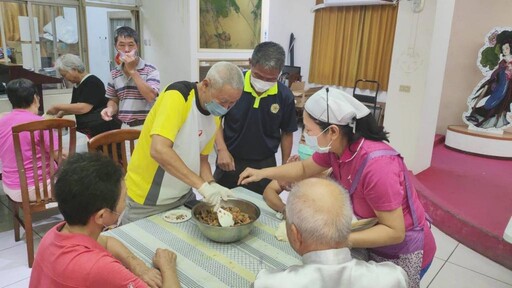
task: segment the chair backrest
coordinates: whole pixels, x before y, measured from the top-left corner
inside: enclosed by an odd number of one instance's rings
[[[297,106],[303,107],[305,101],[304,97],[305,89],[305,82],[300,81],[296,81],[291,84],[290,89],[295,98],[296,107]]]
[[[290,89],[293,93],[294,92],[298,91],[297,92],[301,91],[304,92],[305,86],[305,82],[303,81],[296,81],[291,84]]]
[[[373,115],[377,118],[377,98],[380,86],[378,82],[374,80],[358,79],[355,83],[353,91],[353,97],[364,104],[371,110],[372,110]],[[356,89],[361,85],[366,86],[373,86],[375,93],[374,95],[368,95],[364,94],[356,93]]]
[[[67,119],[52,119],[50,120],[42,120],[22,124],[12,127],[12,131],[15,154],[19,173],[23,205],[28,205],[32,202],[29,198],[28,185],[28,177],[32,177],[35,190],[35,204],[43,204],[37,210],[45,210],[45,205],[55,201],[54,194],[55,174],[57,169],[57,165],[65,158],[75,153],[76,145],[76,125],[75,121]],[[64,136],[66,128],[68,130],[69,142],[66,149]],[[50,189],[48,189],[47,183],[49,183]],[[42,175],[39,177],[33,175]]]
[[[118,129],[105,132],[95,136],[88,141],[88,148],[89,152],[95,152],[100,151],[105,155],[111,157],[116,162],[121,164],[126,172],[129,158],[128,155],[132,155],[135,145],[135,141],[139,138],[141,131],[137,129]],[[127,154],[126,147],[127,141],[129,144],[129,154]]]

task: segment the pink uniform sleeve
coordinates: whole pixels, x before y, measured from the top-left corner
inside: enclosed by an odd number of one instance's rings
[[[330,154],[331,153],[319,153],[315,152],[312,156],[313,161],[318,165],[324,167],[329,168],[331,167]]]

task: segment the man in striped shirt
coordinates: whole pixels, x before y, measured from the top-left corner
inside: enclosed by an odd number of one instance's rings
[[[116,58],[119,62],[117,66],[111,71],[111,77],[108,84],[106,92],[106,96],[109,100],[106,108],[102,110],[101,115],[104,120],[109,121],[117,114],[117,118],[123,123],[122,128],[128,128],[128,127],[141,129],[148,113],[155,101],[160,89],[160,77],[159,72],[156,67],[146,62],[137,55],[138,45],[139,41],[137,32],[133,29],[126,26],[118,28],[115,32],[115,46],[118,51]]]

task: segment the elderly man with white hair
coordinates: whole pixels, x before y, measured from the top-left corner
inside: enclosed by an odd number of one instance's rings
[[[183,81],[172,83],[162,91],[146,119],[138,141],[127,169],[126,181],[128,192],[127,207],[122,222],[126,223],[178,207],[188,200],[196,198],[191,188],[197,189],[207,202],[218,207],[221,197],[225,199],[232,191],[214,182],[208,156],[213,149],[215,135],[220,123],[220,116],[224,115],[240,98],[243,87],[243,78],[241,70],[236,65],[226,62],[218,62],[212,66],[203,80],[198,83]]]
[[[104,83],[97,77],[87,72],[83,63],[78,56],[71,54],[66,54],[59,57],[55,63],[55,67],[59,74],[67,80],[74,84],[71,101],[71,104],[58,104],[51,107],[45,113],[49,115],[55,115],[60,118],[66,115],[75,115],[77,126],[77,130],[90,138],[107,131],[120,128],[121,124],[115,121],[107,121],[103,120],[100,113],[106,106],[109,99],[104,97],[106,92]]]
[[[318,178],[312,178],[301,181],[293,187],[288,199],[286,209],[286,229],[291,247],[302,257],[303,265],[292,266],[285,270],[277,271],[262,270],[258,275],[254,284],[256,288],[265,287],[340,287],[363,288],[381,287],[406,288],[408,283],[407,275],[403,269],[390,262],[377,263],[373,261],[366,262],[361,260],[353,259],[348,248],[348,238],[350,233],[352,216],[352,210],[348,194],[337,184],[330,180]]]

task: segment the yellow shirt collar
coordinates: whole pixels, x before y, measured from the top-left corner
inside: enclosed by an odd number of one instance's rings
[[[250,70],[246,72],[244,82],[244,91],[250,93],[255,99],[255,101],[253,105],[253,108],[258,108],[259,106],[260,99],[261,99],[268,96],[276,95],[278,91],[278,85],[277,83],[274,85],[269,89],[260,95],[258,95],[256,91],[253,88],[250,81],[251,70]]]

